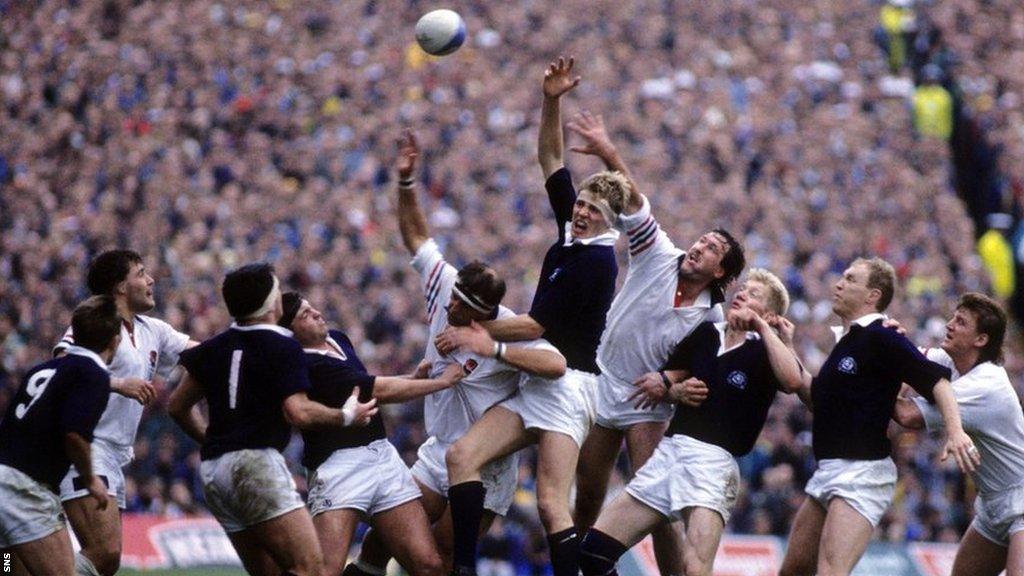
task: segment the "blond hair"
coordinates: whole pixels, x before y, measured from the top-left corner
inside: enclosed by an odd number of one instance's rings
[[[588,191],[598,199],[604,199],[615,214],[621,214],[631,193],[631,187],[629,179],[619,171],[602,171],[589,176],[580,184],[579,189]]]
[[[781,316],[785,314],[788,309],[790,302],[790,298],[787,290],[783,282],[774,274],[763,268],[751,268],[747,276],[747,281],[755,281],[765,286],[768,290],[767,304],[769,311]]]

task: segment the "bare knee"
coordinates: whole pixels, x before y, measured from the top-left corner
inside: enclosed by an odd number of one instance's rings
[[[436,550],[430,553],[413,559],[412,565],[407,568],[412,576],[443,576],[446,574],[445,567],[440,555]]]
[[[121,560],[120,547],[117,542],[99,542],[95,547],[81,551],[92,563],[101,576],[114,576],[119,569]]]
[[[455,478],[460,478],[474,471],[474,466],[472,461],[473,455],[473,446],[463,438],[456,442],[447,450],[445,458],[449,475],[453,482]]]
[[[696,552],[690,551],[684,551],[683,557],[684,573],[688,576],[711,576],[713,565],[713,559],[705,559],[700,557]]]

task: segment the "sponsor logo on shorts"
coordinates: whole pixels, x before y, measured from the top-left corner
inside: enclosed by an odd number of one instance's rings
[[[737,370],[730,373],[727,377],[727,382],[731,385],[741,390],[745,389],[747,382],[747,377],[745,373]]]
[[[838,370],[843,373],[853,375],[857,375],[857,364],[853,357],[848,356],[841,359],[838,365]]]

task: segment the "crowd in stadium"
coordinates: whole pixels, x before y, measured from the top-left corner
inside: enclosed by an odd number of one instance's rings
[[[0,0],[0,408],[5,407],[25,370],[48,356],[69,322],[71,308],[86,295],[84,266],[98,251],[119,245],[142,253],[155,280],[155,314],[199,342],[230,323],[218,290],[225,271],[252,260],[272,261],[286,288],[298,289],[349,335],[372,374],[409,373],[424,351],[423,299],[395,223],[395,141],[403,127],[415,130],[424,151],[420,181],[431,230],[453,264],[485,259],[508,278],[507,307],[527,311],[540,260],[552,239],[548,204],[535,158],[542,70],[559,53],[575,54],[582,84],[562,105],[566,116],[583,109],[602,114],[613,139],[668,235],[684,247],[710,226],[724,226],[745,244],[749,264],[777,272],[792,294],[798,353],[813,373],[831,348],[829,286],[856,255],[878,255],[895,264],[901,285],[890,312],[922,347],[938,343],[958,293],[992,290],[976,250],[974,223],[953,188],[950,146],[943,137],[922,135],[911,102],[922,69],[932,63],[996,151],[993,189],[1011,218],[1024,187],[1024,14],[1014,0],[923,2],[911,7],[906,58],[893,58],[879,3],[600,1],[462,3],[471,38],[459,53],[439,60],[425,56],[406,32],[424,8],[423,2],[334,1],[14,2]],[[809,438],[811,415],[796,397],[779,397],[754,452],[740,461],[744,481],[729,531],[785,536],[814,465]],[[972,490],[953,462],[938,462],[938,442],[921,433],[895,432],[899,495],[876,534],[881,539],[955,542],[969,523]],[[185,515],[203,512],[198,450],[169,421],[159,400],[146,414],[128,473],[128,512]],[[543,570],[545,547],[531,500],[532,458],[524,458],[515,508],[482,543],[482,556]],[[419,402],[385,409],[390,438],[409,462],[425,438]],[[1024,369],[1019,344],[1012,344],[1006,366],[1018,384]],[[581,175],[599,167],[591,158],[569,155],[567,164]]]

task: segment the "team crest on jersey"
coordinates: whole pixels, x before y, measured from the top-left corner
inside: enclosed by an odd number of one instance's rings
[[[839,371],[846,374],[853,375],[857,374],[857,364],[853,357],[848,356],[843,358],[839,361],[838,368]]]
[[[745,389],[747,382],[747,376],[744,372],[740,371],[732,371],[727,377],[727,382],[731,385],[741,390]]]
[[[463,368],[467,375],[473,372],[478,365],[477,360],[470,358],[464,363]]]

